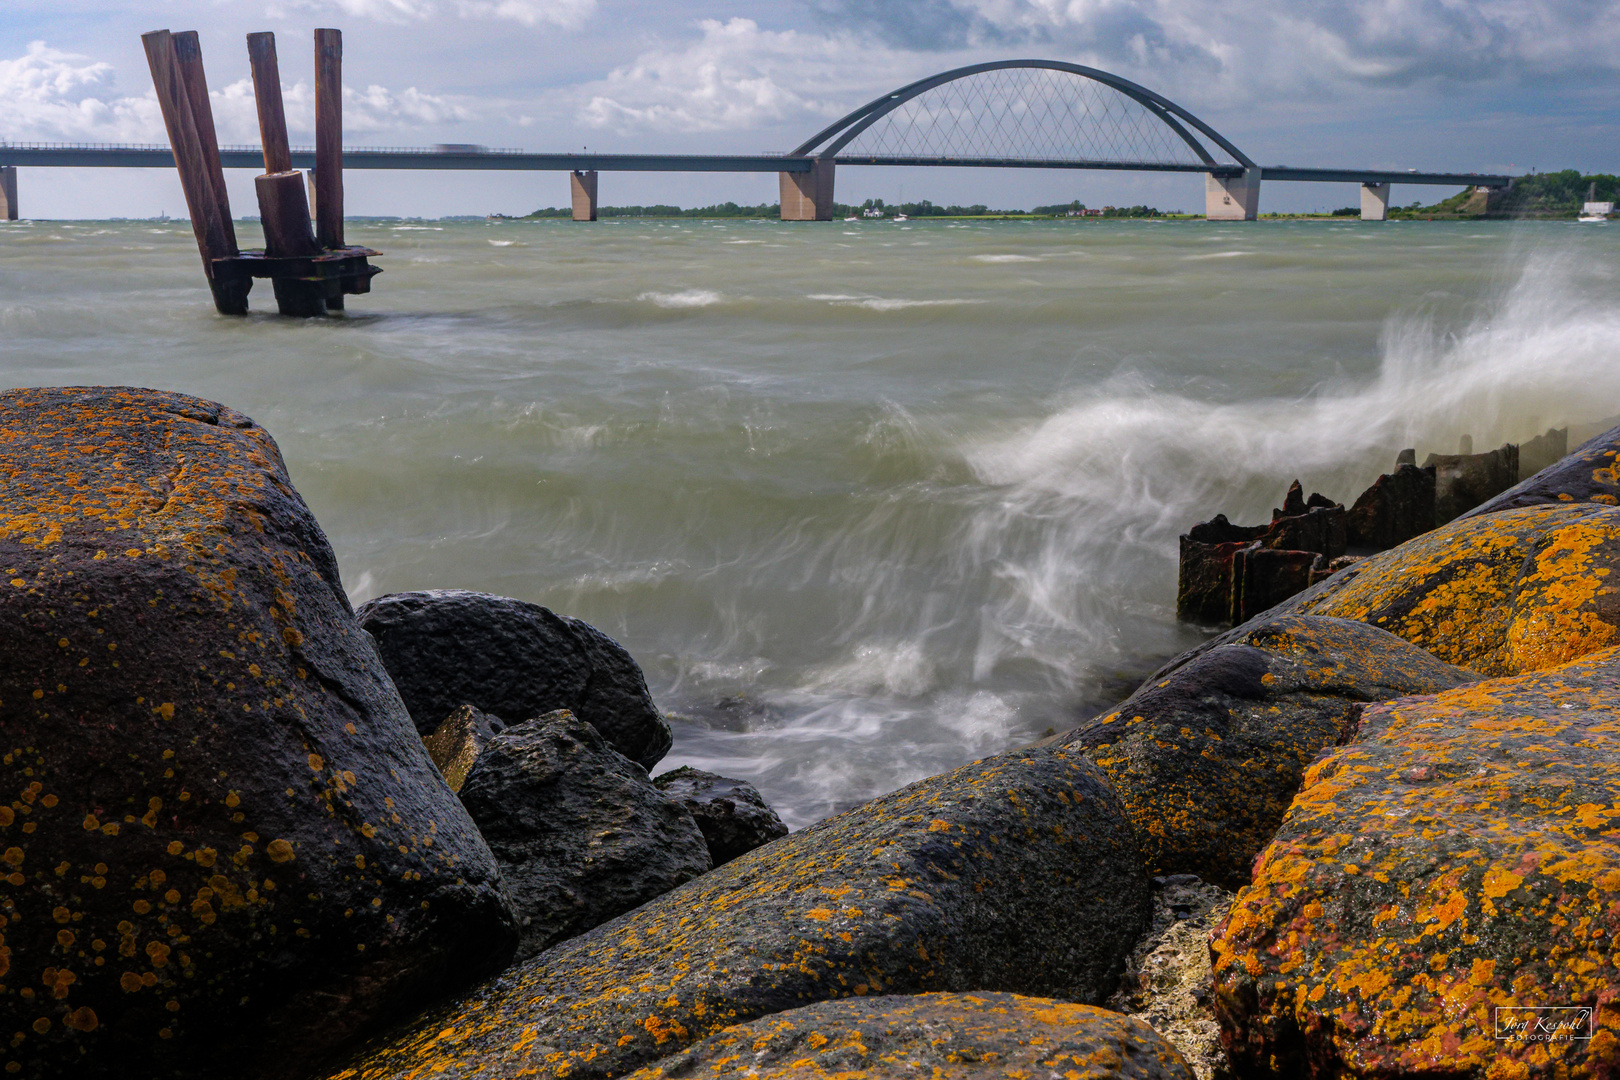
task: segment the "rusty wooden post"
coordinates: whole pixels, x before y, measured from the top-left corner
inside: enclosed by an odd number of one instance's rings
[[[342,36],[338,29],[321,28],[314,31],[315,106],[316,112],[316,155],[314,173],[314,209],[318,242],[325,250],[344,247],[344,201],[342,167],[342,84],[341,80]],[[329,308],[341,309],[344,305],[341,283],[334,279],[327,288],[326,301]]]
[[[265,254],[272,258],[309,257],[320,253],[312,230],[303,174],[292,169],[274,36],[265,32],[247,34],[247,39],[266,173],[254,179],[266,245]],[[326,309],[323,284],[275,275],[271,279],[281,314],[299,316],[322,315]]]
[[[168,30],[145,33],[142,38],[200,253],[217,309],[223,314],[244,314],[247,310],[247,290],[252,282],[215,273],[214,259],[233,258],[237,253],[233,234],[228,231],[220,210],[224,193],[215,194],[213,174],[219,165],[208,160],[193,112],[191,96],[178,58],[173,37]]]
[[[247,41],[264,157],[266,175],[292,171],[290,149],[283,106],[274,33],[248,33]]]

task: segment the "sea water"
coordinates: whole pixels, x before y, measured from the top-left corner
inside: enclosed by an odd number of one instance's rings
[[[1620,411],[1620,228],[1569,223],[839,222],[350,222],[348,240],[381,249],[384,274],[338,318],[281,320],[263,282],[247,319],[214,315],[185,222],[0,222],[0,357],[6,385],[129,384],[185,391],[234,405],[275,434],[296,484],[329,535],[354,602],[406,589],[466,588],[522,597],[594,623],[630,649],[676,732],[666,767],[688,764],[753,781],[795,828],[936,772],[1066,729],[1118,701],[1154,666],[1207,634],[1174,620],[1177,534],[1220,511],[1243,524],[1265,520],[1291,480],[1348,502],[1405,448],[1453,453],[1465,433],[1479,450],[1572,423],[1578,434]]]

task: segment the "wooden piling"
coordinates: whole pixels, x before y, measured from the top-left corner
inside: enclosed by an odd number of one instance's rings
[[[344,207],[342,149],[342,84],[341,80],[342,38],[340,29],[318,28],[314,32],[316,135],[316,156],[313,188],[317,238],[321,247],[328,249],[342,248],[345,244],[343,219]],[[334,280],[327,286],[326,301],[329,308],[342,309],[344,302],[340,283]]]
[[[284,112],[274,34],[267,32],[247,34],[247,42],[265,162],[265,173],[272,175],[292,171],[290,149]]]
[[[184,31],[171,35],[178,71],[185,90],[204,163],[207,167],[212,190],[214,212],[229,255],[234,256],[239,252],[233,223],[201,53],[197,31]]]
[[[311,228],[310,213],[306,198],[304,174],[299,170],[256,176],[255,182],[266,245],[265,255],[272,258],[311,257],[320,254],[321,249]],[[323,314],[326,309],[324,283],[275,276],[272,281],[280,312],[285,315],[308,316]]]
[[[238,254],[232,230],[228,232],[221,211],[223,191],[216,195],[213,176],[216,167],[205,152],[194,115],[191,98],[169,30],[144,33],[142,38],[196,239],[217,310],[224,314],[242,314],[247,312],[247,294],[252,279],[216,273],[214,260],[232,258]]]

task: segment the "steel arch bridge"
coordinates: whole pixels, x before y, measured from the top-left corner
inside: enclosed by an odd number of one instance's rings
[[[787,154],[549,154],[468,146],[343,148],[341,165],[347,169],[492,170],[570,171],[575,219],[595,220],[598,171],[773,172],[780,174],[782,217],[791,221],[831,218],[836,166],[988,167],[1205,173],[1207,217],[1226,219],[1254,219],[1262,180],[1338,182],[1361,184],[1363,217],[1383,218],[1391,183],[1504,188],[1512,182],[1507,175],[1259,165],[1204,121],[1159,93],[1106,71],[1058,60],[1010,59],[961,67],[920,79],[871,101],[822,129]],[[16,216],[16,166],[174,167],[169,147],[0,143],[0,217]],[[222,147],[219,160],[224,168],[260,168],[263,158],[257,147]],[[313,149],[293,148],[292,167],[313,167]]]

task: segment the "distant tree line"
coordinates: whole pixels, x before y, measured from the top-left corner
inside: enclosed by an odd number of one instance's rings
[[[1546,217],[1565,218],[1577,215],[1590,196],[1593,201],[1620,202],[1620,180],[1609,174],[1582,174],[1579,170],[1569,169],[1556,172],[1533,174],[1517,178],[1509,190],[1484,200],[1470,188],[1427,207],[1417,200],[1405,208],[1390,207],[1390,217]]]

